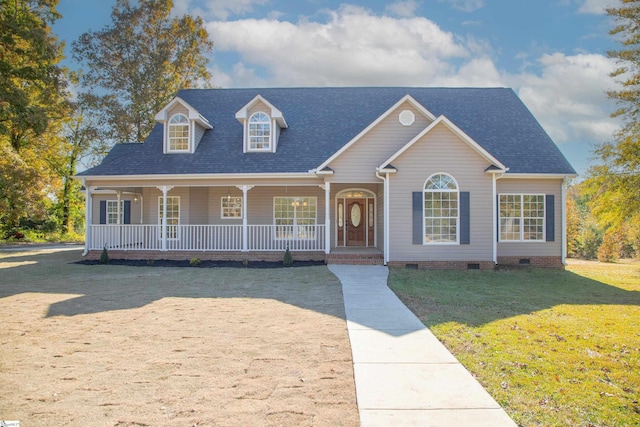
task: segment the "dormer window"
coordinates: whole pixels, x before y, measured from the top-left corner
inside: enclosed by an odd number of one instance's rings
[[[189,151],[189,119],[183,114],[176,114],[169,119],[168,138],[168,147],[169,151]]]
[[[280,135],[282,130],[287,128],[288,126],[281,111],[260,95],[256,95],[250,102],[246,104],[236,113],[236,117],[243,127],[243,152],[259,152],[263,153],[267,152],[274,153],[276,152]]]
[[[257,112],[250,117],[249,122],[249,150],[262,150],[271,151],[271,120],[268,115],[263,112]]]
[[[155,120],[163,124],[164,128],[163,133],[163,153],[167,154],[180,153],[195,153],[206,131],[213,128],[210,122],[193,107],[179,97],[176,97],[155,115]]]

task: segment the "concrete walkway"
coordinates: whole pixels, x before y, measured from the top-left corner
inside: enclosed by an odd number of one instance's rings
[[[505,412],[473,377],[398,298],[387,286],[388,268],[381,266],[329,265],[329,269],[339,278],[342,284],[349,337],[351,342],[358,405],[362,427],[385,426],[488,426],[495,427],[516,425]]]

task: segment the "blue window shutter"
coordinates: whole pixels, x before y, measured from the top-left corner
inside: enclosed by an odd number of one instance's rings
[[[421,192],[412,192],[412,207],[413,229],[413,233],[412,233],[414,245],[421,245],[424,243],[423,226],[424,217],[423,206],[423,194],[425,193]]]
[[[124,200],[124,211],[123,216],[124,214],[123,223],[126,224],[131,224],[131,202],[130,200],[126,200],[125,202]]]
[[[106,201],[102,200],[101,202],[100,200],[99,219],[99,223],[102,224],[106,224]]]
[[[460,198],[460,244],[470,244],[470,192],[460,192],[459,196]]]
[[[546,195],[545,206],[545,211],[546,233],[546,241],[551,242],[555,241],[555,228],[554,215],[555,211],[554,202],[554,195]]]

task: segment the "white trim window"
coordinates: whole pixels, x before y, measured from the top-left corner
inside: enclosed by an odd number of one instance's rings
[[[316,239],[317,204],[317,197],[274,197],[274,215],[275,235],[275,239]]]
[[[545,194],[500,194],[499,199],[500,237],[500,241],[544,241],[545,231]]]
[[[167,215],[166,219],[167,229],[167,239],[178,239],[178,226],[180,223],[180,196],[167,196],[167,210],[166,208]],[[158,205],[158,218],[160,226],[162,226],[163,210],[163,197],[160,195]]]
[[[459,219],[459,195],[458,186],[454,178],[447,174],[439,173],[431,176],[426,182],[424,188],[424,244],[444,244],[458,243]]]
[[[178,113],[172,116],[168,123],[168,152],[184,152],[189,151],[189,142],[190,136],[189,129],[190,127],[188,118],[183,114]]]
[[[248,149],[252,151],[267,151],[271,150],[271,119],[265,112],[256,112],[249,118],[248,127]]]
[[[120,218],[120,222],[118,222],[118,200],[106,200],[106,224],[112,224],[110,225],[119,224],[124,224],[124,200],[121,200]]]
[[[242,197],[231,197],[227,196],[221,198],[221,219],[242,219]]]

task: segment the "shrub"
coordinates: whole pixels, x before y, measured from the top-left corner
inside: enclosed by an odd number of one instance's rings
[[[287,245],[284,255],[283,265],[286,267],[289,267],[293,265],[293,261],[291,251],[290,253],[289,245]]]
[[[108,251],[106,246],[104,246],[99,260],[101,264],[108,264],[109,262],[109,258]]]
[[[604,235],[602,243],[599,248],[597,254],[598,260],[601,262],[612,262],[618,259],[621,247],[620,241],[618,239],[615,233],[609,230]]]
[[[199,258],[195,257],[193,257],[189,262],[190,266],[196,267],[203,263],[202,262]]]

